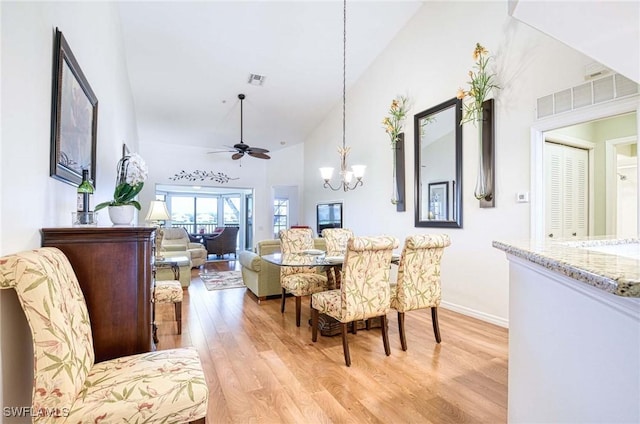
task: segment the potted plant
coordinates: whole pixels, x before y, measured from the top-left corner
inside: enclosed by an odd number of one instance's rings
[[[134,216],[134,208],[140,210],[141,206],[139,202],[134,199],[142,189],[148,173],[147,166],[144,160],[137,154],[133,153],[125,156],[118,161],[116,184],[112,200],[98,204],[95,208],[96,211],[108,207],[111,221],[116,225],[130,225]]]

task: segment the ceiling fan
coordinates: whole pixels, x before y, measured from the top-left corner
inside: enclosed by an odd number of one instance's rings
[[[247,97],[243,94],[239,94],[241,114],[240,115],[240,142],[228,147],[235,149],[233,150],[223,151],[226,152],[233,152],[232,159],[237,160],[241,158],[246,154],[253,157],[263,159],[270,159],[270,156],[266,154],[270,150],[255,147],[251,147],[243,142],[243,100]],[[211,153],[222,153],[220,152],[208,152]]]

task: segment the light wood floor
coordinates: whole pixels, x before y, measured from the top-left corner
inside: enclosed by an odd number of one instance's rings
[[[403,352],[400,347],[395,311],[388,315],[391,356],[385,356],[379,328],[349,335],[352,364],[350,368],[345,366],[340,336],[328,337],[319,336],[316,343],[311,342],[311,329],[306,323],[309,316],[308,299],[303,299],[302,324],[300,328],[295,327],[295,305],[293,299],[288,299],[284,316],[280,312],[280,299],[268,299],[259,305],[246,289],[207,291],[196,270],[192,270],[192,283],[183,299],[183,335],[177,335],[171,305],[159,305],[157,310],[159,339],[158,350],[193,345],[198,349],[210,391],[208,423],[481,423],[505,423],[507,414],[507,330],[440,308],[439,315],[442,344],[436,344],[433,334],[429,309],[406,313],[408,351]],[[235,261],[206,264],[213,269],[234,269]]]

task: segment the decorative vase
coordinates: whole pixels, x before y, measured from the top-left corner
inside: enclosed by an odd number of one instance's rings
[[[486,180],[484,163],[483,140],[483,112],[481,106],[478,115],[477,127],[478,131],[478,170],[475,188],[474,193],[475,198],[479,200],[485,198],[487,194],[487,185]]]
[[[396,177],[397,147],[397,140],[392,146],[393,157],[392,160],[392,185],[391,202],[393,205],[397,205],[399,201],[399,197],[398,188]]]
[[[108,209],[109,215],[111,222],[115,225],[131,225],[132,220],[133,222],[135,207],[132,205],[124,205],[122,206],[109,206]]]

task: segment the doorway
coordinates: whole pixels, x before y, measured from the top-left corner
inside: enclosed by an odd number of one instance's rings
[[[537,239],[548,238],[550,234],[547,221],[552,218],[547,215],[549,198],[546,193],[551,190],[549,181],[545,178],[547,165],[545,160],[547,140],[589,150],[588,216],[589,228],[586,235],[593,236],[638,237],[638,178],[637,155],[638,112],[635,105],[621,102],[618,106],[609,105],[605,109],[597,107],[588,110],[544,120],[533,128],[532,161],[532,238]],[[618,151],[616,145],[620,145],[624,156],[619,160],[627,167],[623,174],[626,184],[619,188]],[[627,174],[635,172],[634,178],[630,178]]]
[[[591,191],[589,184],[592,175],[589,158],[589,149],[546,141],[544,149],[545,153],[545,233],[548,238],[564,238],[583,237],[589,235],[590,225],[589,200]]]

